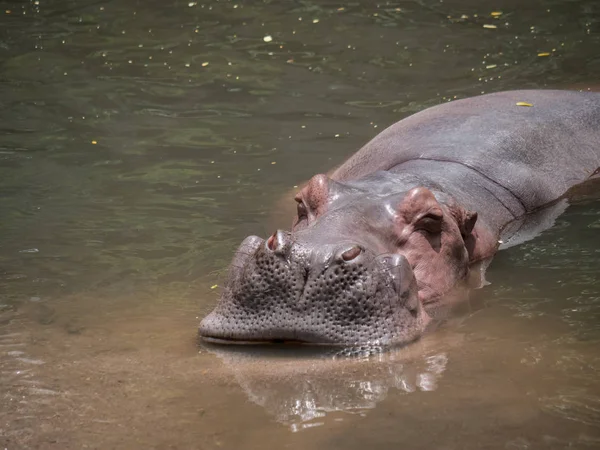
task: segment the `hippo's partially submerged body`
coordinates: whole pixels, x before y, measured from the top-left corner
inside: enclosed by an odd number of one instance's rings
[[[294,342],[352,345],[390,345],[406,343],[420,337],[429,321],[427,305],[444,296],[465,278],[472,263],[491,256],[498,250],[498,240],[505,225],[560,198],[572,187],[600,174],[600,94],[545,90],[504,92],[461,100],[428,109],[403,120],[383,131],[330,175],[315,175],[295,198],[299,208],[291,232],[278,231],[266,241],[255,236],[247,238],[239,248],[230,269],[227,284],[216,308],[200,323],[199,336],[214,342]],[[517,102],[529,102],[533,107],[518,106]]]

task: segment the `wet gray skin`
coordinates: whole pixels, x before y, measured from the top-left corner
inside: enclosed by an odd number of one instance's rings
[[[391,345],[411,342],[421,335],[429,320],[418,296],[418,288],[411,266],[405,256],[388,251],[392,238],[389,232],[393,227],[389,206],[403,196],[394,195],[382,201],[375,196],[336,183],[337,190],[345,188],[343,199],[335,194],[330,201],[329,210],[309,227],[291,232],[279,230],[266,241],[254,235],[246,238],[238,249],[230,268],[226,285],[216,309],[202,321],[199,332],[207,341],[226,342],[295,342],[319,344],[358,345]]]
[[[422,188],[387,194],[402,184],[385,172],[378,172],[362,180],[341,184],[319,174],[311,180],[303,202],[299,202],[299,215],[291,232],[279,230],[266,240],[253,236],[246,238],[237,251],[229,271],[227,282],[217,308],[200,323],[199,333],[205,340],[217,342],[294,342],[320,344],[391,346],[411,342],[422,334],[430,320],[420,298],[420,289],[413,268],[408,258],[411,243],[423,244],[447,262],[453,254],[455,270],[447,269],[451,285],[466,275],[468,256],[457,226],[445,206],[437,202],[430,190]],[[414,205],[410,200],[427,207],[414,224],[404,225],[398,219],[399,213]],[[439,218],[438,229],[431,222],[431,201],[438,213],[446,212]],[[315,216],[315,197],[326,206],[327,211]],[[374,183],[381,189],[373,190]]]
[[[466,279],[470,264],[490,257],[498,250],[499,238],[507,224],[552,203],[572,187],[598,177],[600,170],[600,136],[597,125],[600,118],[600,98],[599,94],[536,90],[497,93],[461,100],[422,111],[387,128],[330,175],[315,175],[295,197],[299,209],[291,232],[278,231],[265,241],[255,236],[246,239],[236,253],[224,292],[215,310],[200,323],[199,335],[206,339],[223,342],[295,341],[305,343],[350,345],[392,345],[408,343],[421,336],[430,319],[423,307],[435,303]],[[515,106],[519,99],[527,97],[537,106],[532,110]]]

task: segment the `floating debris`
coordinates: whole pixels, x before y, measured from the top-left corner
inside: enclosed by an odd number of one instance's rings
[[[498,17],[502,15],[503,13],[500,11],[494,11],[489,14],[493,17]]]
[[[552,54],[549,52],[542,52],[537,54],[538,57],[544,57],[549,56]]]
[[[97,141],[96,140],[92,140],[91,143],[92,145],[96,145],[97,143]]]
[[[490,65],[486,65],[486,69],[492,69],[497,67],[497,65],[496,64],[492,64]]]
[[[210,287],[212,288],[209,289],[213,290],[217,288],[218,286],[218,284],[216,284]]]
[[[205,67],[209,65],[209,62],[204,62],[200,65],[203,67]]]
[[[273,40],[272,36],[268,35],[267,35],[263,37],[263,41],[269,43],[267,42],[271,42]]]
[[[315,23],[319,23],[319,19],[317,18],[316,18],[312,20],[312,23],[317,24]]]
[[[483,28],[490,29],[496,29],[497,27],[496,25],[490,24],[485,24],[484,23]]]
[[[526,102],[517,102],[516,105],[517,106],[529,107],[533,107],[533,104]]]

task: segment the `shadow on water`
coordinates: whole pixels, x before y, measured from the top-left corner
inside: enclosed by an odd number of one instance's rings
[[[454,307],[436,330],[408,347],[374,354],[330,355],[196,346],[195,331],[200,318],[214,306],[232,252],[247,234],[268,235],[267,223],[282,193],[340,162],[386,126],[425,107],[484,92],[523,88],[596,88],[600,64],[600,3],[594,0],[499,0],[493,4],[472,0],[400,0],[395,2],[269,1],[9,1],[0,6],[0,448],[244,448],[367,448],[456,449],[597,448],[600,444],[600,233],[600,203],[595,195],[582,191],[571,207],[560,201],[540,216],[507,227],[504,246],[485,274],[490,283]]]

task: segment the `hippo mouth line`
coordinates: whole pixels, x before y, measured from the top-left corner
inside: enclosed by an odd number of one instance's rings
[[[294,330],[292,327],[284,329],[258,330],[253,330],[238,334],[236,332],[212,329],[206,326],[201,326],[198,336],[199,341],[211,344],[226,345],[241,345],[248,346],[273,345],[282,346],[286,345],[295,346],[335,346],[337,347],[345,345],[343,343],[325,339],[317,332]]]
[[[337,344],[332,344],[318,343],[295,339],[258,339],[254,340],[250,339],[240,339],[232,338],[214,337],[203,335],[200,339],[204,342],[211,344],[226,345],[246,345],[250,346],[271,345],[292,345],[315,346],[331,346]]]

